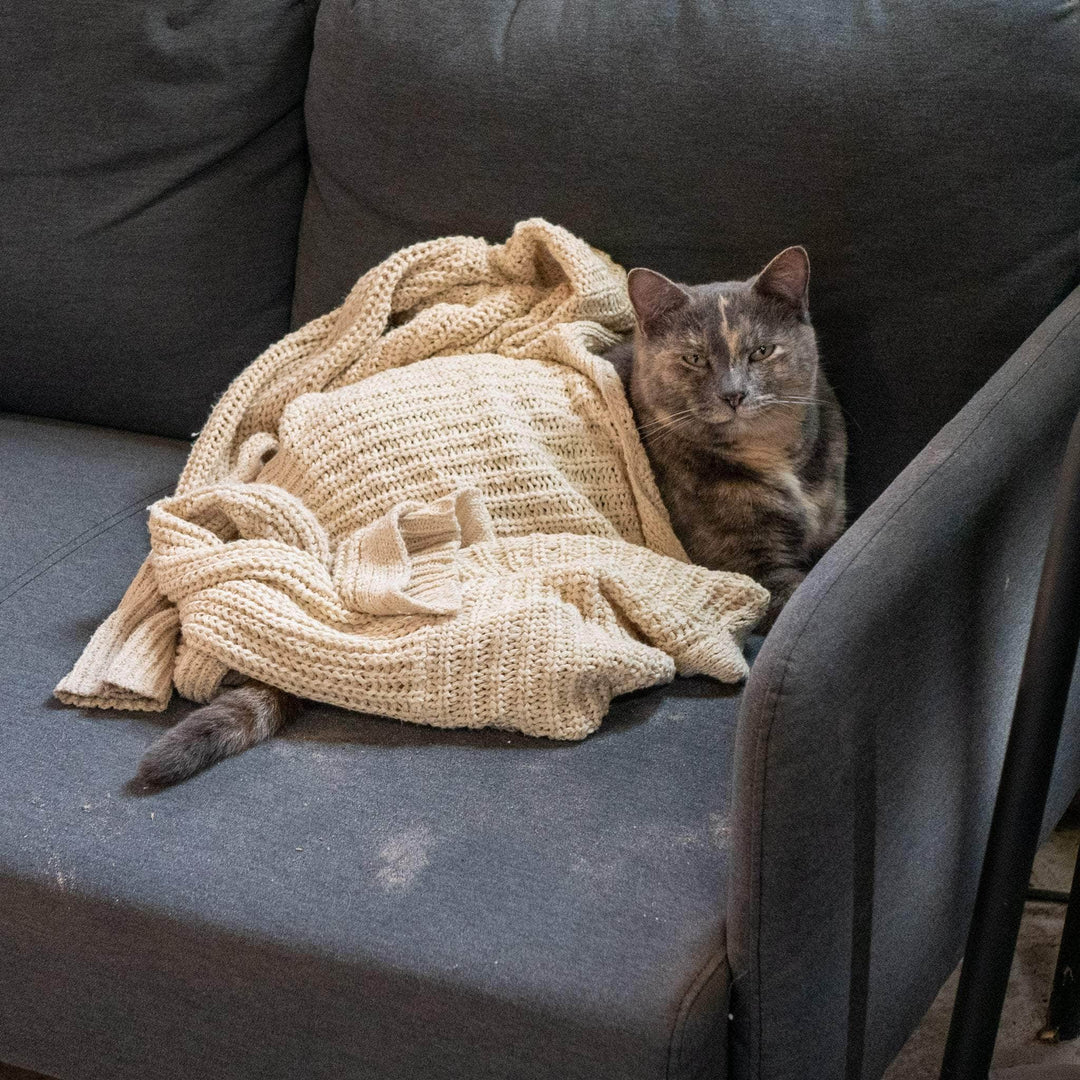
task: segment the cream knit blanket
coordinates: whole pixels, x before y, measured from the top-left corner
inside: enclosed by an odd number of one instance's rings
[[[209,700],[230,668],[301,696],[356,710],[445,727],[498,727],[562,739],[580,739],[597,728],[613,696],[694,672],[737,682],[748,670],[739,646],[768,603],[766,591],[747,577],[690,566],[663,508],[617,374],[597,354],[633,326],[623,270],[560,227],[530,219],[502,246],[458,236],[403,249],[363,276],[340,308],[304,326],[267,350],[232,382],[198,437],[174,495],[150,506],[151,552],[114,613],[102,624],[55,693],[64,703],[107,708],[162,710],[175,689],[197,702]]]

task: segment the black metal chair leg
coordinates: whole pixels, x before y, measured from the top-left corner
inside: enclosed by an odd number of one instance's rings
[[[1080,463],[1080,415],[1071,430],[1059,481],[1051,532],[1044,563],[1006,753],[941,1072],[942,1080],[987,1080],[1029,879],[1036,850],[1080,637]]]
[[[1063,929],[1048,1011],[1047,1028],[1040,1035],[1052,1041],[1062,1041],[1074,1039],[1080,1036],[1080,854],[1078,854],[1073,877],[1069,902]]]

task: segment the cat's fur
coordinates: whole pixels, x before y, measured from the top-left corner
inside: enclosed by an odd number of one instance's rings
[[[809,570],[843,531],[845,510],[844,477],[847,437],[837,399],[820,369],[816,340],[808,312],[809,259],[803,247],[791,247],[778,254],[761,272],[748,280],[693,286],[678,285],[651,270],[631,270],[628,288],[638,322],[633,338],[606,354],[621,375],[671,523],[692,561],[710,568],[744,572],[770,589],[771,602],[763,628],[768,628]],[[772,352],[760,360],[754,353],[761,347]]]
[[[300,699],[265,684],[252,680],[241,685],[224,690],[210,703],[195,710],[167,731],[152,744],[140,761],[136,779],[145,785],[162,786],[188,777],[225,757],[239,753],[272,736],[299,712]]]
[[[764,584],[773,595],[764,626],[769,626],[808,571],[843,530],[845,507],[843,484],[846,438],[839,406],[819,367],[816,341],[807,310],[809,261],[803,248],[782,251],[761,273],[745,281],[683,287],[648,269],[630,271],[629,289],[638,324],[633,338],[607,353],[622,379],[675,531],[693,561],[711,568],[744,572]],[[176,782],[270,737],[300,709],[298,698],[252,680],[225,691],[167,731],[145,752],[136,779],[154,786]],[[749,359],[759,345],[776,348],[767,359]]]

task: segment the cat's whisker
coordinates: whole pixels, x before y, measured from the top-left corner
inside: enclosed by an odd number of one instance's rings
[[[655,431],[664,429],[674,423],[682,422],[683,418],[678,418],[674,419],[668,419],[664,421],[651,424],[647,426],[642,426],[639,430],[639,434],[647,434]]]
[[[670,435],[685,425],[679,424],[674,424],[650,431],[641,434],[642,440],[648,442],[656,439],[660,437]]]
[[[687,415],[680,415],[661,424],[653,426],[651,430],[640,430],[641,438],[647,441],[658,437],[672,434],[676,431],[688,426],[694,418],[694,410]]]
[[[841,409],[842,415],[861,432],[861,426],[850,413],[836,402],[821,398],[801,398],[771,398],[761,404],[765,406],[782,405],[803,405],[810,404],[827,405],[834,404]]]
[[[668,436],[686,427],[687,421],[680,421],[649,432],[643,433],[642,438],[647,441],[656,439],[662,436]]]
[[[683,417],[695,411],[693,407],[686,407],[672,413],[664,415],[640,426],[646,427],[658,424],[662,424],[676,418]]]
[[[696,410],[692,408],[687,408],[665,417],[640,425],[639,432],[642,434],[662,429],[674,423],[682,422],[689,419],[695,414]]]

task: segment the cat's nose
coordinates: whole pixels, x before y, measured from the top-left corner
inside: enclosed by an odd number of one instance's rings
[[[742,392],[724,394],[722,399],[734,409],[745,400],[746,395]]]

